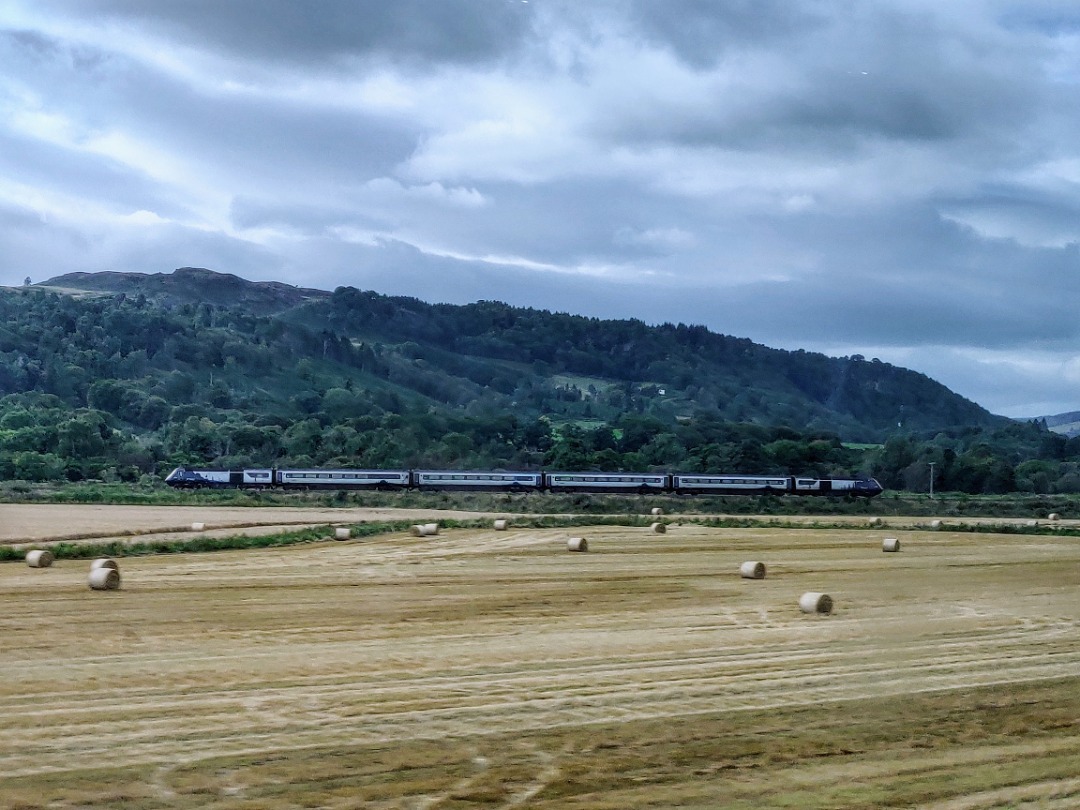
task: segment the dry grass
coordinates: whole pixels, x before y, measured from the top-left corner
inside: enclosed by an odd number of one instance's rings
[[[400,509],[344,508],[163,506],[37,504],[0,504],[0,545],[20,545],[36,541],[48,542],[134,538],[145,540],[171,535],[190,535],[195,522],[204,522],[205,535],[225,534],[236,535],[239,529],[254,533],[336,523],[405,521],[444,518],[468,520],[478,517],[475,513],[460,511],[439,511],[428,509]]]
[[[434,538],[393,537],[268,550],[125,559],[123,590],[103,593],[86,589],[86,562],[60,561],[48,570],[0,564],[0,806],[29,808],[330,808],[925,807],[956,810],[1015,806],[1074,807],[1080,802],[1075,766],[1080,748],[1080,541],[1068,538],[907,532],[902,555],[882,555],[880,530],[731,529],[674,526],[661,538],[644,528],[590,527],[590,555],[566,555],[566,530],[453,530]],[[827,591],[837,602],[833,616],[806,616],[797,599],[809,590]],[[748,558],[768,564],[768,580],[742,580],[738,565]]]

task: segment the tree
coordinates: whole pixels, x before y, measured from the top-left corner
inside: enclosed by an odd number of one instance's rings
[[[12,460],[14,477],[23,480],[42,482],[62,480],[64,476],[65,464],[63,459],[52,453],[39,453],[27,451],[14,453]]]

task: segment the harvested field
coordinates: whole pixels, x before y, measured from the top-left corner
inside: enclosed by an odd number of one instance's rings
[[[0,806],[27,808],[460,808],[797,807],[1062,808],[1080,806],[1080,540],[1057,537],[904,531],[902,555],[881,554],[881,530],[723,529],[672,525],[662,538],[646,528],[587,527],[590,554],[566,554],[567,530],[448,530],[435,537],[392,536],[255,551],[124,558],[122,590],[96,593],[86,587],[87,563],[61,560],[48,569],[0,564]],[[802,615],[797,600],[806,591],[825,591],[836,601],[832,616]],[[749,558],[766,563],[768,579],[743,580],[738,565]]]
[[[168,536],[196,534],[191,527],[196,523],[204,523],[203,536],[245,533],[259,534],[332,523],[355,523],[368,521],[433,520],[437,518],[471,519],[479,516],[472,512],[405,509],[264,507],[256,508],[233,507],[21,504],[0,504],[0,545],[17,545],[36,542],[121,539],[126,538],[152,539]]]

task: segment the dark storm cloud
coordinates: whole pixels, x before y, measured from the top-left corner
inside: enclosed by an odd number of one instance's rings
[[[826,17],[816,14],[812,3],[800,8],[799,4],[780,0],[732,0],[718,4],[712,0],[668,0],[662,3],[651,0],[633,0],[626,5],[628,17],[646,39],[670,50],[679,58],[695,68],[710,68],[734,49],[743,49],[748,42],[757,44],[787,40],[796,35],[802,35],[827,22]]]
[[[693,42],[700,36],[726,71],[724,82],[714,82],[696,105],[666,98],[663,88],[656,88],[656,98],[632,98],[625,111],[612,110],[599,100],[606,117],[597,121],[597,128],[613,137],[637,137],[694,144],[710,143],[733,149],[837,153],[858,149],[867,138],[904,142],[999,139],[1021,130],[1045,96],[1037,66],[1029,53],[1003,37],[992,43],[972,32],[941,29],[940,21],[928,15],[855,7],[850,14],[822,17],[790,12],[788,22],[805,17],[804,25],[770,24],[774,16],[766,4],[754,30],[714,36],[702,19],[713,4],[687,3],[691,10],[683,19],[675,10],[668,25],[686,26]],[[681,57],[695,53],[695,48],[674,37],[665,42]],[[777,42],[776,50],[765,50],[755,36],[768,32]],[[668,4],[646,4],[649,17],[665,17]],[[717,8],[712,15],[713,24],[728,27],[725,12]]]
[[[100,129],[132,127],[149,139],[206,161],[222,160],[235,170],[282,175],[297,180],[303,175],[316,182],[321,171],[333,175],[358,171],[364,177],[388,171],[415,148],[400,123],[334,107],[317,109],[317,124],[312,120],[316,112],[302,99],[287,99],[272,104],[252,94],[209,93],[158,70],[137,64],[128,57],[104,54],[87,46],[72,48],[44,40],[27,54],[24,46],[18,66],[29,72],[24,82],[44,94],[65,99],[64,109],[76,111],[83,120]],[[78,50],[81,61],[93,61],[98,67],[96,75],[87,76],[71,53]],[[93,95],[85,94],[86,86],[93,85]]]
[[[422,62],[429,60],[466,63],[490,61],[513,48],[529,32],[529,18],[518,3],[504,0],[330,0],[308,3],[288,0],[162,0],[43,0],[43,5],[77,16],[129,22],[192,47],[222,50],[236,56],[276,62],[283,60],[317,66],[336,66],[355,58],[375,57],[391,61]]]

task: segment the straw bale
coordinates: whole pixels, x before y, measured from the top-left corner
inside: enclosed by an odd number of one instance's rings
[[[653,507],[651,510],[651,514],[654,516],[659,516],[664,514],[664,510],[660,507]]]
[[[118,570],[118,565],[115,560],[108,558],[97,558],[91,562],[91,570],[100,569],[98,568]]]
[[[940,529],[943,525],[941,519],[936,519],[931,521],[930,526],[931,529]]]
[[[120,574],[118,570],[110,568],[98,568],[90,570],[88,579],[89,587],[94,590],[112,590],[119,589],[120,585]]]
[[[666,533],[667,529],[666,524],[659,522],[653,522],[650,527],[652,532],[661,534]]]
[[[741,564],[740,569],[740,575],[742,578],[755,579],[764,579],[766,575],[766,567],[764,563],[757,561],[748,561]]]
[[[509,527],[509,521],[506,519],[496,519],[493,524],[494,530],[499,531],[506,531]]]
[[[198,532],[202,532],[205,528],[205,523],[201,522],[193,522],[191,525],[191,531]]]
[[[1057,513],[1050,513],[1048,516],[1048,520],[1052,521],[1056,521],[1060,520],[1060,515]]]
[[[25,560],[30,568],[43,568],[50,567],[53,563],[55,558],[52,552],[47,550],[30,550],[25,556]]]
[[[806,592],[801,597],[799,601],[800,608],[803,613],[814,614],[831,614],[833,607],[833,599],[828,595],[823,593],[813,592]]]
[[[873,517],[868,520],[868,524],[872,526],[877,526],[881,525],[883,521],[880,517]]]
[[[587,541],[585,538],[577,537],[570,537],[567,544],[568,551],[575,552],[588,552],[588,547]]]
[[[439,525],[436,523],[429,523],[425,524],[416,524],[411,527],[410,531],[413,536],[421,537],[437,535],[439,531]]]
[[[896,538],[885,538],[882,543],[882,548],[883,552],[896,552],[900,551],[900,541]]]
[[[335,540],[347,540],[351,538],[351,529],[347,527],[336,527],[335,530]]]

